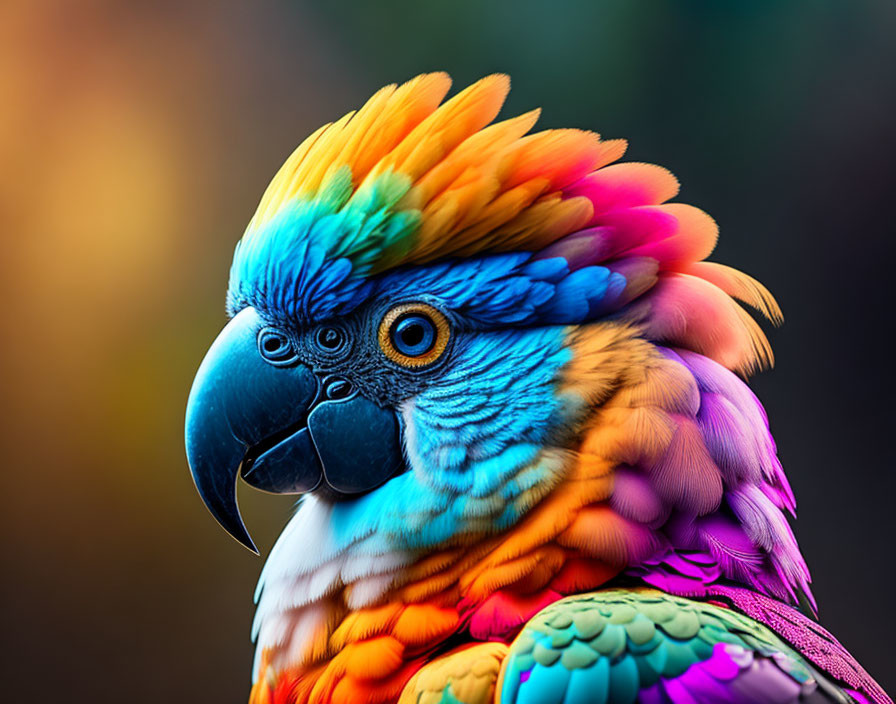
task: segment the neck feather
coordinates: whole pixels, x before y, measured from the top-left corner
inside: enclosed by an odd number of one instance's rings
[[[302,504],[276,544],[260,577],[254,635],[258,642],[256,673],[315,672],[314,677],[344,677],[333,656],[375,638],[389,638],[403,654],[400,663],[432,648],[462,628],[475,639],[508,637],[540,608],[563,595],[595,588],[625,570],[670,591],[697,593],[695,586],[717,580],[736,582],[791,602],[808,588],[808,571],[782,511],[794,511],[793,497],[777,457],[763,409],[743,381],[722,366],[693,352],[660,348],[638,339],[622,327],[595,326],[578,330],[569,341],[574,353],[557,386],[558,397],[574,400],[587,411],[558,445],[508,452],[502,461],[512,466],[505,481],[518,483],[514,519],[496,528],[495,518],[503,510],[499,503],[459,501],[457,495],[438,494],[417,470],[404,474],[372,494],[349,504],[329,504],[309,496]],[[466,516],[461,531],[431,526],[446,514],[455,522]],[[428,523],[413,524],[425,505]]]

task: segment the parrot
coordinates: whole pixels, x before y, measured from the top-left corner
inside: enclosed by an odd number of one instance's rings
[[[781,323],[781,309],[765,286],[739,270],[708,260],[719,234],[715,220],[694,206],[674,201],[680,186],[671,172],[653,164],[621,161],[628,143],[581,129],[533,130],[540,110],[496,121],[511,86],[506,74],[489,75],[449,98],[450,76],[433,72],[378,90],[361,108],[315,131],[288,157],[265,192],[233,254],[226,300],[227,322],[200,364],[186,404],[186,454],[197,492],[217,522],[242,545],[257,553],[236,502],[239,481],[263,492],[298,495],[298,504],[264,563],[257,589],[250,704],[569,704],[814,702],[893,704],[887,694],[817,619],[809,573],[789,522],[796,505],[762,406],[747,384],[749,375],[773,364],[772,350],[759,320]]]

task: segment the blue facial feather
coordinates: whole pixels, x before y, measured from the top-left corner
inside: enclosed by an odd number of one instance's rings
[[[334,506],[332,519],[339,539],[350,543],[361,536],[378,535],[391,549],[423,549],[437,545],[470,528],[471,522],[487,520],[497,530],[518,520],[521,510],[513,500],[536,485],[550,479],[556,468],[539,460],[539,451],[580,411],[556,393],[562,369],[572,358],[562,326],[535,329],[510,329],[490,333],[478,332],[459,333],[456,349],[457,365],[409,403],[404,412],[414,427],[414,437],[409,440],[412,471],[395,477],[372,494]],[[488,501],[499,492],[501,501]]]

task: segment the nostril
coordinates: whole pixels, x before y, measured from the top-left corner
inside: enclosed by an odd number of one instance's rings
[[[345,398],[351,394],[353,389],[351,383],[346,380],[338,378],[334,378],[327,381],[325,387],[325,394],[327,399],[332,400],[337,400]]]

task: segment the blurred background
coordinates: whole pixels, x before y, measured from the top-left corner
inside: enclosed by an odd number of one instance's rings
[[[192,485],[182,451],[182,415],[194,370],[224,320],[224,295],[230,254],[269,179],[292,149],[316,127],[359,105],[378,87],[428,70],[449,70],[459,88],[489,72],[509,72],[515,85],[504,115],[544,106],[542,127],[576,126],[631,140],[628,159],[654,161],[672,169],[683,182],[681,199],[707,209],[722,225],[716,259],[736,265],[767,283],[785,308],[786,326],[770,332],[779,364],[755,380],[801,506],[796,531],[813,572],[822,620],[887,688],[896,689],[894,476],[891,455],[894,413],[892,261],[896,94],[896,4],[888,0],[706,2],[403,0],[328,3],[173,0],[152,2],[9,0],[0,4],[0,238],[3,484],[2,502],[4,697],[7,701],[130,702],[242,702],[249,690],[251,594],[262,563],[227,537],[204,509]],[[246,492],[241,497],[247,521],[264,554],[289,515],[291,501]]]

